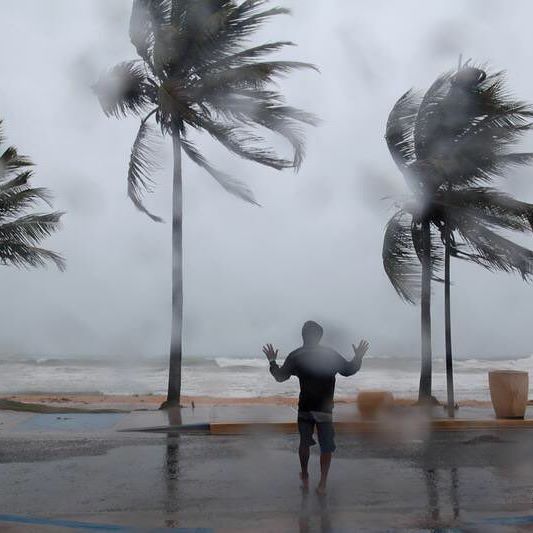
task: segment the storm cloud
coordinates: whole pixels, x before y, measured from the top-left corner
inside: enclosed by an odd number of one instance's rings
[[[257,38],[294,40],[299,46],[284,53],[285,58],[314,62],[322,73],[298,72],[280,84],[290,103],[316,113],[322,120],[320,127],[308,129],[308,155],[299,174],[263,168],[230,155],[208,138],[199,138],[200,145],[216,166],[249,183],[262,207],[248,205],[229,195],[203,171],[185,160],[184,179],[185,317],[184,346],[186,355],[259,355],[262,342],[278,344],[284,354],[298,342],[301,324],[309,318],[323,323],[328,341],[346,354],[352,341],[368,337],[373,355],[416,355],[419,350],[419,309],[402,303],[387,280],[380,261],[383,231],[395,197],[406,192],[402,177],[389,156],[383,137],[387,115],[397,98],[412,86],[425,89],[439,73],[456,67],[459,54],[507,70],[510,85],[516,96],[533,102],[533,77],[530,66],[532,3],[525,0],[513,2],[462,0],[452,2],[333,0],[279,0],[294,13],[265,28]],[[56,208],[67,211],[63,230],[46,243],[66,256],[68,272],[1,270],[0,282],[2,289],[0,354],[104,357],[163,356],[168,350],[170,322],[170,223],[155,224],[134,208],[126,196],[126,165],[139,121],[106,119],[91,89],[101,71],[136,54],[127,37],[130,0],[2,0],[0,26],[0,113],[8,140],[37,163],[35,183],[53,189]],[[456,262],[452,264],[454,347],[458,357],[515,357],[533,353],[531,325],[533,289],[519,279]],[[162,169],[156,174],[157,189],[146,202],[152,211],[170,220],[171,153],[168,138],[161,152]],[[434,348],[437,358],[443,354],[443,316],[442,287],[435,285],[433,313]],[[533,201],[533,168],[509,177],[505,188],[526,201]]]

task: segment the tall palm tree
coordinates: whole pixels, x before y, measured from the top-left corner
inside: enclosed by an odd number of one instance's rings
[[[130,38],[141,60],[120,63],[100,79],[95,88],[105,114],[117,117],[132,114],[143,117],[132,150],[128,174],[128,195],[137,208],[157,222],[162,219],[147,210],[143,203],[143,194],[153,187],[151,175],[156,165],[152,141],[156,131],[150,124],[151,119],[157,123],[162,133],[171,135],[174,155],[172,236],[173,259],[172,274],[172,326],[168,391],[166,405],[179,404],[181,380],[183,292],[182,285],[182,152],[211,175],[224,189],[247,202],[256,203],[253,193],[245,184],[213,167],[192,141],[191,133],[206,132],[230,151],[243,158],[279,170],[288,168],[299,169],[304,156],[304,138],[301,124],[316,125],[316,118],[311,114],[287,105],[273,82],[297,69],[316,68],[306,63],[265,59],[272,54],[291,46],[292,42],[280,41],[251,46],[249,40],[267,21],[290,11],[277,7],[267,8],[268,0],[134,0],[130,25]],[[264,133],[269,131],[288,139],[294,155],[289,158],[278,155],[266,140]]]
[[[3,134],[2,121],[0,120],[0,184],[0,264],[26,268],[43,267],[50,263],[55,264],[60,270],[64,270],[65,264],[64,260],[59,254],[40,247],[41,241],[59,229],[62,213],[58,212],[42,213],[36,213],[32,210],[40,203],[44,203],[50,206],[50,194],[45,188],[33,187],[29,183],[32,176],[31,168],[33,164],[29,158],[19,154],[14,146],[4,147],[5,139]]]
[[[389,222],[385,236],[383,255],[385,269],[396,289],[405,300],[413,302],[417,300],[415,279],[417,267],[412,261],[420,260],[423,280],[421,289],[423,342],[420,398],[427,398],[431,393],[430,292],[431,272],[442,267],[442,253],[444,257],[445,283],[445,313],[448,398],[450,413],[454,405],[451,342],[450,278],[450,259],[452,255],[475,262],[487,268],[518,272],[527,279],[531,272],[531,252],[497,233],[494,229],[525,231],[531,229],[531,207],[491,188],[479,186],[504,176],[510,167],[527,164],[533,161],[533,154],[509,152],[510,148],[531,126],[532,109],[523,102],[515,101],[505,92],[503,73],[487,74],[484,70],[466,65],[455,72],[446,73],[438,78],[420,101],[412,91],[405,94],[394,107],[388,121],[386,137],[392,155],[413,191],[413,199]],[[410,224],[421,227],[421,237],[411,230],[411,238],[407,238],[406,214],[411,215]],[[445,247],[431,257],[431,247]],[[462,242],[457,242],[456,234],[460,236]]]

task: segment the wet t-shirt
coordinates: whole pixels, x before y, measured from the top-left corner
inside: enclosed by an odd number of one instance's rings
[[[329,348],[321,346],[304,346],[290,353],[281,367],[275,362],[270,362],[270,372],[279,383],[288,379],[293,375],[299,378],[300,386],[300,391],[298,409],[302,412],[313,412],[332,413],[336,373],[346,376],[354,375],[360,368],[360,362],[355,359],[348,361],[337,352]]]

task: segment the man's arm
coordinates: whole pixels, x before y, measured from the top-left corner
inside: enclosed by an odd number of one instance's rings
[[[339,356],[339,366],[338,373],[343,376],[347,377],[353,375],[358,372],[362,364],[362,360],[367,351],[369,347],[369,343],[365,340],[360,342],[358,347],[351,345],[354,351],[354,355],[353,360],[347,361],[341,356]]]
[[[289,379],[293,372],[293,358],[290,354],[285,360],[284,364],[280,367],[277,365],[276,359],[278,354],[278,350],[274,350],[273,346],[271,344],[267,344],[267,345],[263,347],[263,352],[266,356],[269,362],[270,366],[269,370],[273,377],[279,382],[285,381]]]

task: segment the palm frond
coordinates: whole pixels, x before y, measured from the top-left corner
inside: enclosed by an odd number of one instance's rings
[[[462,220],[458,227],[458,231],[465,243],[472,249],[473,253],[461,253],[458,257],[475,262],[490,270],[497,270],[509,273],[519,273],[525,281],[533,277],[533,251],[519,245],[491,230],[477,220],[471,218]]]
[[[18,173],[15,177],[7,181],[0,182],[0,193],[16,188],[19,188],[27,185],[29,180],[33,174],[33,170],[27,170]]]
[[[487,116],[489,112],[484,84],[487,79],[487,73],[483,70],[470,66],[466,66],[453,73],[447,73],[439,77],[426,93],[417,118],[416,130],[417,156],[421,159],[438,159],[448,156],[449,152],[464,147],[465,143],[458,144],[457,139],[464,135],[480,119]]]
[[[453,74],[449,72],[441,75],[435,80],[425,94],[419,106],[413,132],[415,153],[418,160],[430,158],[434,149],[441,140],[439,132],[442,123],[443,115],[442,103],[446,97],[450,88],[450,80]]]
[[[247,0],[238,5],[232,1],[225,1],[197,0],[193,2],[187,2],[186,8],[182,8],[178,33],[179,42],[174,51],[174,65],[183,72],[193,68],[202,68],[239,52],[241,47],[245,44],[247,39],[270,19],[276,16],[291,13],[288,9],[276,7],[269,9],[263,9],[268,4],[268,0]]]
[[[469,147],[473,144],[478,146],[484,142],[491,142],[497,146],[505,143],[509,143],[513,142],[531,128],[530,120],[532,116],[530,106],[520,102],[507,106],[503,105],[500,109],[473,119],[470,125],[461,133],[457,137],[457,141],[461,141],[463,147],[463,143]],[[460,146],[455,146],[457,150]]]
[[[442,76],[436,81],[437,91],[429,90],[427,95],[428,107],[421,106],[417,122],[421,148],[416,155],[421,159],[431,160],[434,167],[439,170],[439,179],[441,183],[447,182],[468,186],[490,181],[495,177],[501,176],[511,166],[529,163],[529,159],[509,153],[509,148],[532,127],[533,108],[523,102],[513,99],[508,93],[505,86],[505,80],[502,73],[488,74],[479,68],[465,67],[454,74],[446,81],[447,75]]]
[[[414,140],[413,136],[415,123],[420,102],[419,96],[412,90],[408,90],[396,103],[390,113],[387,121],[385,137],[389,150],[393,159],[399,168],[403,170],[414,160],[415,154]]]
[[[27,156],[19,155],[17,150],[13,147],[8,147],[3,153],[0,157],[0,180],[2,180],[9,176],[11,172],[17,171],[21,169],[26,167],[33,166],[33,164]]]
[[[280,157],[272,149],[265,147],[265,143],[263,138],[240,127],[203,119],[202,122],[202,128],[229,150],[242,158],[267,166],[280,170],[286,168],[290,168],[294,166],[294,161]]]
[[[106,116],[112,116],[119,118],[130,113],[137,115],[145,112],[148,106],[157,102],[157,88],[155,84],[146,74],[142,63],[138,61],[131,61],[121,63],[112,68],[100,78],[94,87],[102,108]]]
[[[31,246],[38,244],[41,240],[51,235],[59,229],[60,219],[64,213],[58,212],[43,214],[28,214],[0,224],[0,242],[7,241],[20,243]]]
[[[454,228],[463,220],[472,218],[490,227],[522,232],[533,231],[533,204],[519,201],[509,195],[494,188],[478,187],[441,191],[435,194],[435,204],[440,206]]]
[[[62,271],[66,265],[61,256],[53,252],[37,247],[41,241],[59,229],[62,213],[57,212],[41,214],[27,213],[28,209],[39,202],[43,202],[50,205],[50,194],[45,188],[32,188],[28,182],[32,176],[32,172],[29,168],[32,164],[29,158],[19,155],[15,147],[10,147],[5,150],[0,159],[0,264],[27,267],[43,266],[48,262],[53,262]],[[0,119],[0,137],[2,133],[1,128],[2,122]]]
[[[199,76],[207,72],[215,72],[224,70],[230,68],[247,65],[253,60],[279,51],[286,47],[295,46],[294,42],[286,41],[278,41],[276,42],[266,43],[261,45],[249,48],[226,56],[219,60],[208,63],[202,68],[198,69],[196,72]]]
[[[32,170],[28,170],[19,173],[12,179],[8,181],[0,182],[0,212],[5,213],[13,211],[20,212],[25,208],[39,201],[51,206],[51,197],[50,193],[47,189],[40,187],[35,188],[29,185],[29,181],[33,174]]]
[[[209,99],[209,104],[221,120],[218,124],[211,120],[203,120],[204,128],[230,150],[242,157],[276,169],[292,168],[299,169],[305,155],[305,137],[300,124],[316,125],[319,121],[314,115],[293,107],[284,105],[275,100],[256,100],[235,95],[226,99],[215,97]],[[290,143],[293,149],[293,161],[278,156],[272,149],[264,148],[265,140],[255,134],[242,132],[240,127],[236,125],[232,127],[224,124],[239,122],[246,128],[260,126],[280,135]]]
[[[46,267],[48,263],[53,263],[60,271],[64,271],[66,267],[65,259],[60,254],[38,247],[22,243],[18,241],[0,240],[0,264],[15,266],[21,268],[29,268]]]
[[[232,90],[227,92],[223,90],[204,95],[205,102],[211,113],[229,121],[237,121],[246,124],[267,122],[269,117],[275,117],[314,126],[318,125],[320,121],[316,115],[297,108],[285,105],[283,97],[274,91],[251,88]]]
[[[270,84],[277,78],[284,76],[295,70],[308,69],[318,71],[317,67],[309,63],[292,61],[271,61],[269,62],[256,62],[232,68],[228,68],[202,77],[198,84],[198,89],[199,99],[202,96],[208,98],[210,94],[220,92],[226,88],[231,89],[243,89],[248,88],[259,89],[263,89]]]
[[[186,154],[194,163],[203,168],[229,193],[245,201],[255,205],[259,205],[255,199],[253,192],[246,184],[236,179],[229,175],[218,170],[211,165],[209,163],[192,142],[182,137],[181,141],[181,145]]]
[[[280,15],[287,15],[292,12],[287,8],[275,7],[267,9],[262,9],[266,6],[270,4],[270,0],[244,0],[234,11],[230,20],[231,25],[235,33],[239,33],[247,37],[265,24],[268,20]]]
[[[382,258],[385,271],[391,283],[398,294],[404,301],[414,304],[420,299],[421,277],[421,265],[415,250],[412,238],[410,217],[402,211],[398,211],[389,221],[386,227],[382,251]]]
[[[305,136],[303,130],[300,125],[302,123],[313,125],[317,124],[318,120],[314,115],[289,106],[278,105],[274,103],[271,105],[264,105],[257,109],[253,120],[258,124],[284,137],[291,145],[293,149],[293,159],[291,165],[297,172],[300,168],[305,156]]]
[[[162,222],[161,218],[151,213],[144,205],[142,200],[145,193],[152,192],[153,181],[152,174],[160,168],[157,159],[157,131],[148,123],[147,116],[141,123],[140,127],[133,145],[131,153],[127,179],[128,183],[128,196],[136,207],[154,221],[158,222]]]
[[[0,187],[0,219],[4,219],[7,217],[23,212],[28,208],[42,202],[51,205],[51,197],[49,191],[44,188],[36,188],[25,186],[12,186],[8,188]],[[11,181],[15,182],[16,179]]]
[[[129,30],[130,40],[136,49],[140,57],[148,64],[152,63],[151,51],[154,44],[154,31],[152,18],[150,10],[150,6],[151,0],[134,0],[131,13]]]

